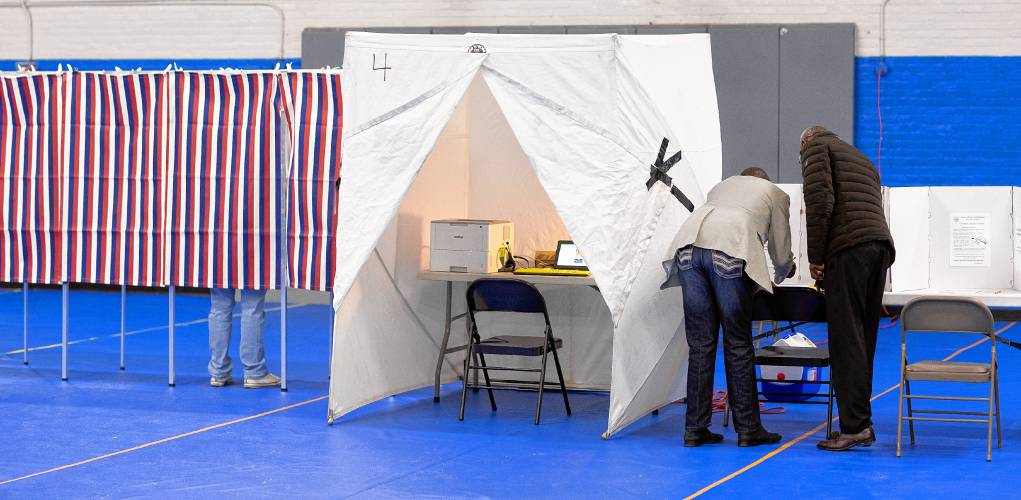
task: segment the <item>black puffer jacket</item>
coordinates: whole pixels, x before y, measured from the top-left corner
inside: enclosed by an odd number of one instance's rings
[[[858,150],[840,139],[830,131],[816,133],[801,149],[801,158],[804,182],[803,186],[807,225],[808,258],[811,264],[825,264],[829,256],[856,245],[872,241],[886,241],[890,247],[892,264],[894,256],[893,240],[885,217],[879,175],[870,160]]]

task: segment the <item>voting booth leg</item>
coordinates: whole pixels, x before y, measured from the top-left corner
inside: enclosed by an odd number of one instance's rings
[[[281,343],[281,372],[280,376],[281,384],[281,391],[286,392],[287,390],[287,302],[287,287],[286,284],[281,288],[280,296],[281,310],[281,323],[280,327]]]
[[[440,353],[436,363],[434,381],[434,403],[440,402],[440,385],[442,366],[445,360],[445,355],[449,341],[451,326],[452,282],[446,281],[446,293],[444,321],[444,332],[440,348]]]
[[[68,381],[68,339],[69,317],[68,311],[69,309],[69,284],[65,281],[62,285],[62,329],[61,352],[61,377],[62,381]]]
[[[332,367],[333,339],[334,334],[335,312],[333,306],[334,295],[332,291],[329,294],[329,306],[330,310],[329,331],[329,354],[330,366]]]
[[[120,328],[120,369],[125,370],[125,344],[126,322],[126,285],[121,285],[121,314],[120,321],[121,319]]]
[[[285,146],[280,148],[278,160],[280,166],[278,188],[278,194],[281,201],[278,214],[282,230],[278,230],[279,259],[280,279],[281,322],[280,324],[281,348],[280,388],[282,392],[287,392],[287,375],[286,371],[287,349],[286,341],[287,337],[287,289],[289,285],[289,274],[287,249],[288,249],[286,234],[289,226],[289,210],[287,184],[289,177],[287,169],[288,165],[289,147]],[[278,115],[276,124],[286,131],[282,116]],[[290,138],[289,133],[283,144],[290,144]]]
[[[834,397],[832,375],[832,367],[831,370],[830,382],[826,385],[828,385],[827,415],[827,422],[826,439],[829,439],[832,433],[833,414],[833,403]]]
[[[28,365],[28,354],[29,350],[28,339],[28,284],[25,282],[22,289],[23,295],[23,364]]]
[[[168,384],[171,388],[175,386],[175,367],[174,363],[175,351],[175,300],[176,290],[174,285],[170,285],[168,295],[168,367],[169,371],[168,380]]]

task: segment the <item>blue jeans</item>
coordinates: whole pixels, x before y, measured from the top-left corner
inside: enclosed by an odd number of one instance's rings
[[[685,430],[709,429],[711,420],[717,340],[721,326],[723,330],[724,362],[727,377],[728,395],[732,411],[735,430],[739,433],[755,432],[761,427],[755,378],[754,349],[752,342],[751,319],[752,298],[756,284],[744,274],[744,261],[720,251],[688,246],[678,250],[675,259],[681,277],[686,335],[689,351]]]
[[[244,367],[244,378],[259,378],[268,374],[264,351],[264,328],[265,314],[264,309],[266,292],[262,290],[241,290],[241,323],[240,358]],[[209,336],[210,360],[208,367],[209,374],[213,377],[223,379],[231,374],[232,361],[228,351],[232,331],[233,313],[235,302],[235,289],[210,289]]]

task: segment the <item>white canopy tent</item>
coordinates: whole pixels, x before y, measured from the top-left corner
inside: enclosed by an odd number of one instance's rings
[[[472,187],[465,145],[472,137],[460,111],[479,87],[490,92],[547,198],[534,200],[537,206],[548,204],[584,255],[604,300],[612,333],[611,402],[606,437],[655,409],[683,396],[686,351],[679,289],[659,290],[664,277],[661,262],[671,256],[670,242],[692,206],[702,204],[704,190],[719,181],[721,169],[719,125],[708,35],[634,36],[602,35],[409,35],[348,33],[345,51],[343,162],[334,308],[337,312],[334,332],[329,409],[329,421],[376,400],[432,383],[444,297],[435,287],[417,285],[397,268],[410,260],[421,269],[427,261],[427,232],[422,229],[430,219],[467,214],[468,192]],[[681,152],[677,164],[656,174],[650,166]],[[457,376],[452,363],[444,373],[446,381]]]

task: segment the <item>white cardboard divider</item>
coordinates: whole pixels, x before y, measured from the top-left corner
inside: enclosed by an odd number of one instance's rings
[[[992,306],[1021,306],[1021,188],[1006,186],[977,187],[973,186],[925,187],[893,188],[890,193],[890,225],[897,251],[897,259],[892,270],[892,291],[884,302],[891,305],[900,305],[916,295],[952,295],[973,296]]]
[[[907,187],[889,189],[889,216],[888,220],[898,256],[894,263],[890,272],[891,280],[891,291],[897,292],[901,291],[925,289],[930,287],[929,272],[930,251],[929,234],[929,220],[930,216],[929,187]]]
[[[811,278],[807,253],[807,225],[801,184],[778,184],[777,186],[790,196],[790,218],[792,249],[797,267],[795,276],[784,281],[780,286],[813,286],[815,281]],[[767,263],[771,277],[773,272],[772,263],[767,253]]]

